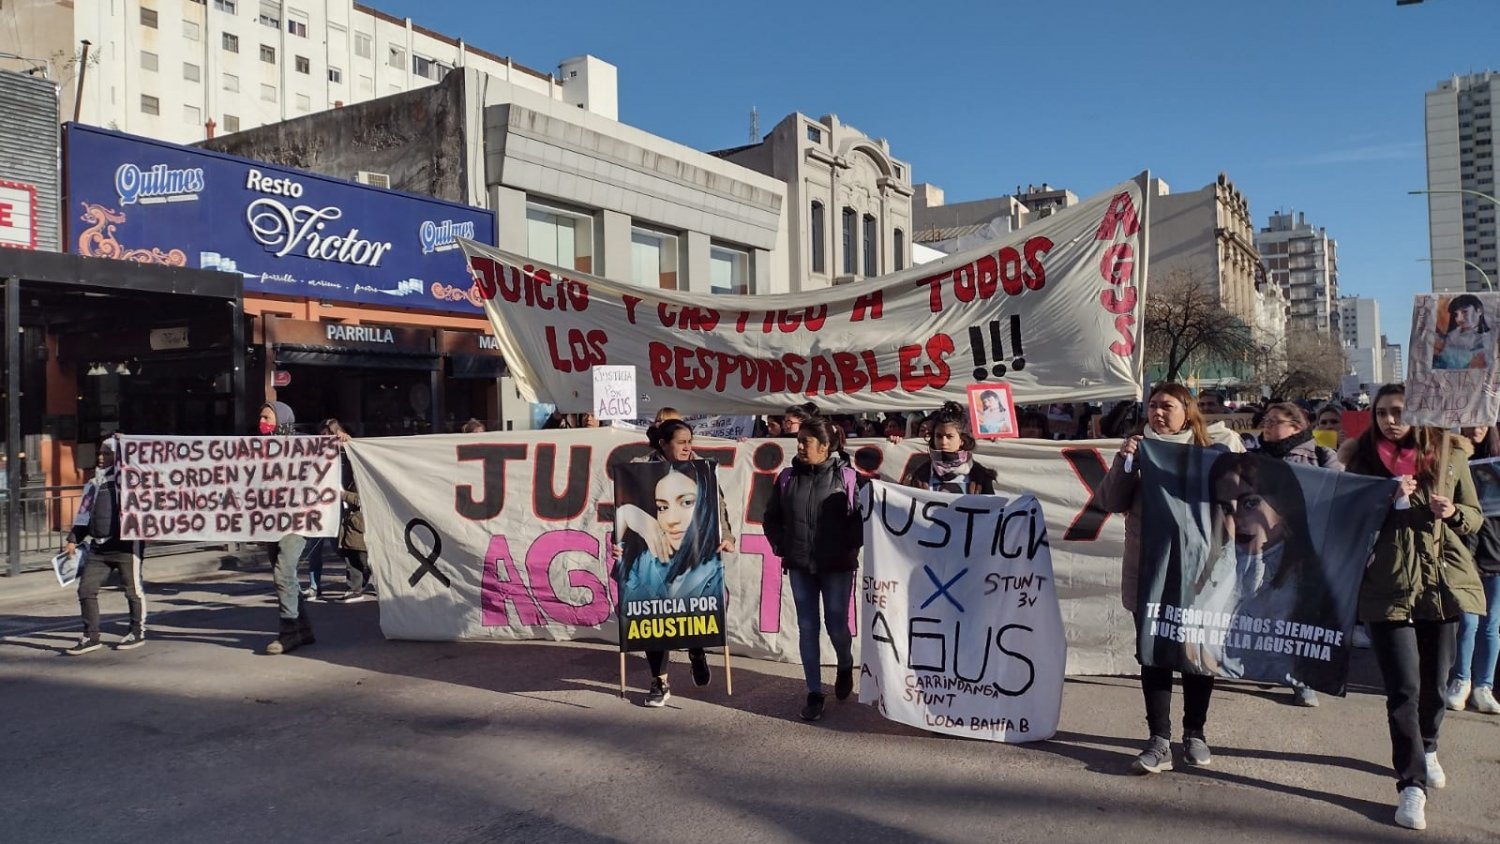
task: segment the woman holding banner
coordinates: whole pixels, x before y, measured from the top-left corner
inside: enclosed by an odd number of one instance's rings
[[[1139,617],[1139,570],[1141,546],[1140,470],[1134,456],[1142,438],[1208,447],[1218,445],[1237,453],[1245,451],[1241,437],[1220,423],[1206,425],[1189,390],[1178,383],[1155,384],[1147,402],[1147,424],[1143,433],[1126,438],[1098,490],[1098,504],[1108,512],[1126,514],[1126,540],[1122,568],[1122,601],[1127,610]],[[1150,737],[1147,745],[1131,766],[1136,773],[1152,774],[1172,770],[1171,724],[1172,669],[1142,665],[1141,682]],[[1182,679],[1184,702],[1183,729],[1183,754],[1185,763],[1194,766],[1210,765],[1212,757],[1203,732],[1215,681],[1212,676],[1184,673]]]
[[[789,577],[798,620],[800,653],[808,692],[801,719],[814,722],[822,717],[826,700],[822,686],[820,638],[824,624],[836,654],[835,697],[844,701],[853,689],[852,635],[850,629],[850,602],[864,529],[855,500],[857,477],[841,450],[842,440],[839,429],[826,419],[816,415],[801,422],[797,435],[797,458],[778,475],[763,519],[765,535]],[[818,615],[822,603],[822,626]]]
[[[1405,389],[1400,383],[1380,388],[1372,406],[1372,425],[1357,439],[1348,471],[1399,480],[1397,499],[1380,531],[1359,594],[1359,617],[1369,625],[1373,648],[1384,682],[1399,800],[1395,820],[1400,827],[1425,829],[1426,789],[1445,787],[1446,777],[1437,757],[1439,731],[1445,710],[1443,692],[1454,657],[1456,628],[1463,612],[1484,613],[1486,600],[1465,538],[1479,531],[1483,520],[1463,447],[1442,429],[1409,425],[1404,421]]]
[[[1485,516],[1481,530],[1469,537],[1469,547],[1474,556],[1486,597],[1485,614],[1464,613],[1457,632],[1457,654],[1445,696],[1448,709],[1462,711],[1471,701],[1476,711],[1486,714],[1500,714],[1500,702],[1496,701],[1493,691],[1497,660],[1500,649],[1500,576],[1500,516]],[[1494,426],[1461,428],[1462,436],[1474,445],[1471,462],[1500,458],[1500,436]]]
[[[928,440],[929,452],[927,458],[914,460],[900,482],[905,486],[946,492],[991,495],[995,493],[996,472],[974,461],[973,452],[977,445],[969,430],[968,415],[963,406],[955,402],[947,402],[934,416],[934,424]]]
[[[621,504],[619,518],[623,528],[613,551],[622,568],[620,579],[622,595],[626,601],[638,592],[644,597],[690,597],[706,594],[723,595],[723,562],[712,559],[736,549],[725,497],[711,473],[705,478],[693,463],[693,428],[680,418],[663,418],[669,409],[664,409],[646,433],[652,452],[631,462],[671,464],[671,468],[656,486],[657,512],[653,515],[632,504]],[[663,707],[672,694],[666,668],[667,650],[646,650],[645,655],[654,681],[643,705],[652,708]],[[703,648],[690,648],[688,652],[694,685],[706,686],[713,677]],[[719,523],[717,548],[702,545],[712,534],[712,492],[717,492]]]

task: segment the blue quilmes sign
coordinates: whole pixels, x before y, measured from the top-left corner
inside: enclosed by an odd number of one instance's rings
[[[77,254],[177,266],[189,266],[243,274],[246,291],[363,303],[483,314],[482,302],[455,238],[461,237],[493,244],[495,219],[490,211],[376,188],[217,153],[71,124],[65,127],[65,212],[68,250]]]

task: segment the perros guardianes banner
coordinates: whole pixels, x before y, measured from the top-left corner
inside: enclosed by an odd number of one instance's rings
[[[866,514],[860,602],[862,664],[860,698],[892,721],[945,734],[1011,743],[1050,739],[1059,724],[1067,648],[1042,509],[1034,497],[963,495],[916,489],[875,481],[862,494],[862,511]]]
[[[641,416],[669,406],[687,413],[779,413],[795,401],[814,400],[829,413],[929,409],[950,400],[965,403],[968,384],[999,381],[1010,385],[1016,404],[1134,398],[1141,382],[1141,320],[1145,301],[1148,173],[975,250],[859,283],[783,295],[722,296],[655,289],[548,265],[465,240],[460,240],[497,339],[523,397],[568,412],[590,411],[592,367],[623,364],[638,366]]]
[[[612,469],[650,451],[641,434],[612,428],[358,439],[348,445],[365,516],[370,560],[380,594],[381,627],[389,639],[442,640],[488,639],[617,641],[615,565],[608,537],[614,527],[616,503]],[[997,493],[1013,499],[1029,492],[1041,506],[1067,642],[1068,671],[1075,674],[1126,674],[1136,672],[1134,628],[1118,597],[1124,517],[1105,513],[1091,503],[1118,441],[1009,441],[980,444],[975,459],[998,472]],[[727,638],[737,653],[789,661],[798,660],[796,616],[787,581],[760,525],[778,472],[795,454],[794,439],[728,441],[699,438],[695,455],[715,462],[736,549],[723,554]],[[847,449],[862,476],[897,482],[911,461],[927,458],[927,449],[911,441],[855,440]]]

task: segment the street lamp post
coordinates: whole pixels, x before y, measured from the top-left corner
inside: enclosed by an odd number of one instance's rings
[[[1490,292],[1495,292],[1495,288],[1489,276],[1483,268],[1476,264],[1465,259],[1443,257],[1445,258],[1422,258],[1416,259],[1420,262],[1434,263],[1437,262],[1460,262],[1471,268],[1475,269],[1480,274],[1486,285],[1486,289]]]
[[[1486,200],[1500,210],[1500,200],[1494,196],[1483,192],[1469,189],[1432,189],[1428,190],[1414,190],[1408,191],[1409,195],[1457,194],[1475,196]],[[1459,258],[1434,258],[1432,259],[1421,259],[1433,263],[1440,261],[1447,261],[1460,262],[1477,270],[1485,281],[1486,287],[1492,293],[1495,289],[1488,275],[1482,268],[1467,260]]]

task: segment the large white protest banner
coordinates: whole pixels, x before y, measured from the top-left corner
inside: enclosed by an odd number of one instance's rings
[[[608,536],[615,515],[611,468],[649,451],[641,434],[618,428],[360,439],[348,445],[365,515],[370,560],[381,595],[381,627],[387,638],[424,640],[525,639],[617,641]],[[1090,502],[1118,442],[1010,441],[980,444],[976,459],[997,472],[999,493],[1012,497],[1029,490],[1043,507],[1067,637],[1070,673],[1117,674],[1136,671],[1134,629],[1118,598],[1124,517],[1106,514]],[[737,549],[724,557],[728,640],[738,652],[790,661],[798,660],[796,616],[787,581],[760,525],[777,473],[795,455],[795,440],[716,441],[699,438],[696,455],[716,461]],[[927,451],[910,441],[856,440],[847,449],[862,476],[895,481]]]
[[[1500,315],[1500,293],[1446,293],[1415,296],[1407,369],[1404,420],[1411,424],[1448,428],[1460,426],[1493,426],[1500,417],[1500,363],[1497,359],[1496,331],[1491,320]]]
[[[780,295],[727,296],[663,290],[596,277],[460,239],[485,307],[518,389],[526,400],[552,403],[565,412],[589,411],[591,367],[610,364],[640,365],[641,416],[668,405],[684,412],[781,413],[794,397],[815,400],[829,412],[929,409],[951,400],[963,403],[970,383],[1002,381],[1011,385],[1017,404],[1136,397],[1141,379],[1140,323],[1145,302],[1148,175],[1144,174],[986,246],[858,284]]]
[[[864,561],[860,581],[861,699],[892,721],[945,734],[1012,743],[1050,739],[1059,722],[1067,649],[1042,508],[1030,494],[1012,498],[932,492],[876,481],[867,486],[860,505],[865,516]]]
[[[121,436],[119,446],[122,538],[134,540],[191,541],[274,541],[293,533],[311,537],[337,535],[341,502],[338,441],[332,437],[310,436],[270,437]]]

